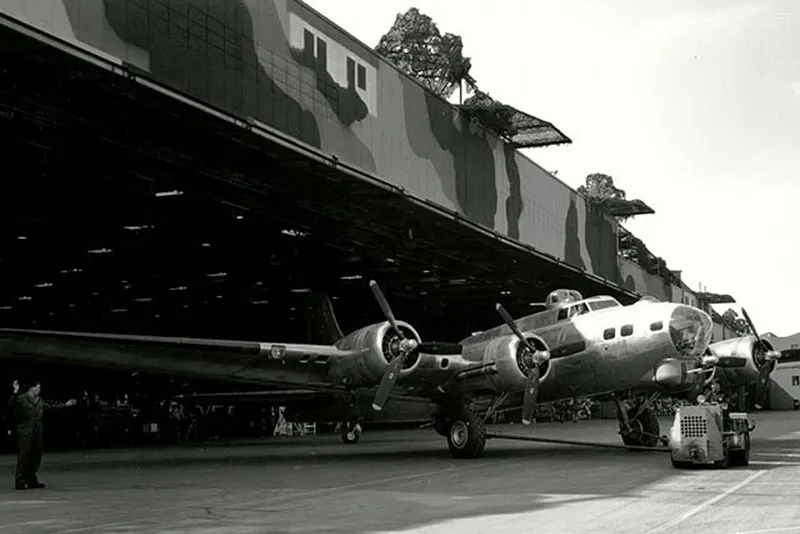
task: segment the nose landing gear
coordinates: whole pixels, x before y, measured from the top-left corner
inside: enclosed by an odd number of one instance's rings
[[[656,414],[651,406],[658,394],[654,394],[628,408],[617,398],[613,398],[616,405],[622,441],[626,446],[647,447],[656,447],[660,443],[664,445],[668,444],[668,437],[660,435],[660,425]]]

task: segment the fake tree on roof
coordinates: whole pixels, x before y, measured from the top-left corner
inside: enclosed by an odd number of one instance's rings
[[[421,13],[417,8],[412,7],[405,14],[398,14],[393,25],[387,33],[382,36],[375,50],[402,70],[416,79],[424,86],[441,97],[447,99],[466,81],[468,89],[476,90],[475,81],[469,74],[471,67],[470,59],[463,56],[463,44],[460,36],[449,33],[442,35],[436,25],[430,17]]]
[[[737,312],[732,309],[727,309],[719,318],[721,323],[738,335],[746,335],[750,332],[749,327],[745,319],[739,317]]]
[[[475,93],[460,105],[462,110],[482,123],[486,127],[505,137],[513,136],[517,129],[514,125],[515,116],[519,114],[517,110],[494,100],[486,93],[478,89],[476,80],[470,75],[471,60],[463,55],[463,42],[460,36],[450,33],[441,34],[437,26],[429,16],[423,14],[416,8],[412,7],[405,14],[398,14],[393,25],[387,33],[382,36],[375,50],[407,74],[415,78],[424,86],[442,98],[449,99],[457,89],[461,90],[466,86],[467,93]]]
[[[585,185],[578,187],[577,191],[591,203],[595,205],[600,209],[615,217],[618,221],[623,222],[637,213],[626,213],[625,211],[615,210],[614,208],[625,207],[633,201],[627,201],[625,190],[615,187],[613,177],[602,173],[594,173],[586,176],[585,181]]]
[[[613,177],[602,173],[594,173],[586,176],[585,185],[580,186],[577,190],[587,201],[602,211],[614,217],[618,222],[622,222],[636,215],[655,213],[652,209],[639,199],[630,200],[626,199],[626,192],[614,185]],[[625,258],[635,261],[651,274],[655,274],[675,284],[680,285],[680,276],[669,269],[663,259],[652,254],[642,241],[624,229],[620,228],[619,241],[619,250]]]
[[[503,138],[514,148],[520,148],[568,143],[572,141],[550,123],[522,112],[513,107],[500,103],[478,88],[476,80],[470,75],[471,61],[463,55],[463,43],[460,36],[449,33],[442,35],[431,18],[413,7],[403,14],[398,14],[392,27],[380,40],[375,50],[407,74],[417,79],[423,86],[444,99],[449,99],[458,88],[460,109],[467,116]],[[474,95],[463,101],[463,91],[465,84],[467,92]]]

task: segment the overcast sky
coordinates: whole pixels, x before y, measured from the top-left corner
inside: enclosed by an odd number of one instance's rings
[[[747,310],[761,334],[771,331],[782,337],[800,331],[800,92],[800,0],[603,0],[494,0],[486,10],[475,0],[305,0],[313,7],[373,48],[401,12],[413,6],[433,18],[441,32],[461,34],[479,86],[494,97],[555,124],[574,141],[571,145],[527,150],[527,155],[576,189],[590,172],[611,174],[629,198],[642,198],[657,214],[631,219],[624,225],[640,238],[694,289],[702,282],[709,291],[731,294]]]

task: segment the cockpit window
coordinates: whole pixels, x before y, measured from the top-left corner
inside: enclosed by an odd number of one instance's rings
[[[587,307],[586,303],[580,303],[570,307],[569,312],[569,316],[570,318],[577,315],[581,315],[589,312],[589,308]]]
[[[603,300],[599,300],[590,302],[589,305],[592,310],[599,310],[608,308],[613,307],[618,307],[622,305],[614,299],[605,299]]]

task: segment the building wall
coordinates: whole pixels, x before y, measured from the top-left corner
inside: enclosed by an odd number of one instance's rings
[[[677,285],[671,284],[672,298],[672,302],[680,302],[691,306],[698,307],[699,302],[694,292],[684,285],[679,286]]]
[[[715,322],[713,325],[713,330],[711,343],[716,342],[740,336],[735,332],[729,328],[721,324]]]
[[[648,295],[653,296],[662,301],[669,302],[680,302],[680,300],[674,300],[676,294],[671,283],[659,276],[646,272],[639,264],[624,258],[620,257],[619,261],[620,285],[627,289],[635,291],[643,295]]]
[[[800,400],[800,362],[779,364],[775,371],[770,375],[770,408],[776,410],[786,410],[794,408],[794,401]]]
[[[0,0],[0,10],[60,37],[80,43],[130,63],[169,86],[238,116],[254,119],[403,188],[411,194],[457,212],[470,219],[596,275],[618,282],[616,221],[588,207],[574,191],[404,75],[365,46],[295,0],[52,0]],[[640,288],[638,277],[632,284]]]
[[[770,409],[785,410],[794,408],[794,401],[800,400],[800,362],[790,360],[786,362],[779,360],[776,368],[770,376]],[[792,349],[800,349],[800,333],[785,337],[779,337],[769,333],[762,336],[771,342],[775,350],[782,351]]]

